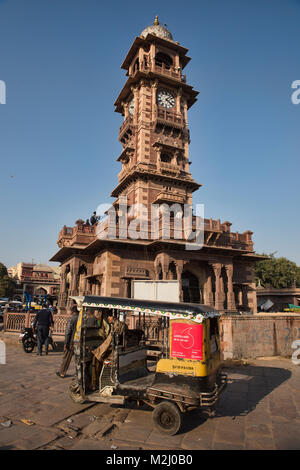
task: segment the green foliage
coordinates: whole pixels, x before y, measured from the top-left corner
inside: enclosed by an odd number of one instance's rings
[[[4,275],[0,280],[0,297],[6,297],[10,298],[13,296],[15,285],[14,281],[7,275]]]
[[[8,274],[6,266],[2,263],[0,261],[0,279],[4,276]]]
[[[295,286],[300,287],[300,268],[293,262],[284,257],[276,258],[273,253],[269,255],[266,255],[269,259],[257,262],[255,268],[256,280],[257,284],[263,287],[286,288]]]
[[[0,297],[7,297],[9,298],[13,296],[15,285],[14,281],[8,276],[7,268],[4,264],[0,262]]]

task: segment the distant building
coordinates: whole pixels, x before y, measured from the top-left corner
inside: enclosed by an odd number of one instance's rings
[[[17,286],[14,295],[14,299],[22,301],[24,300],[24,291],[28,292],[32,296],[32,300],[37,300],[47,295],[51,304],[56,304],[59,291],[60,279],[60,268],[49,266],[45,264],[38,264],[21,262],[14,266],[8,268],[8,273],[11,278],[15,280]]]
[[[257,287],[256,291],[257,295],[257,300],[258,310],[265,311],[269,311],[278,312],[282,311],[286,308],[291,304],[296,306],[300,306],[300,288],[293,287],[287,288],[271,288]]]

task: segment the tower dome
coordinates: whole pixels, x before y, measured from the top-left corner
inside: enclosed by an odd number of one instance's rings
[[[158,20],[158,19],[157,15],[154,22],[154,24],[147,27],[142,31],[141,36],[145,38],[148,34],[152,34],[164,39],[171,40],[172,42],[173,38],[172,35],[168,29],[164,26],[161,25]]]

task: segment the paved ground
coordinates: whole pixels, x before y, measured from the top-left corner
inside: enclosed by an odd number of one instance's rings
[[[34,354],[25,354],[20,345],[10,342],[6,344],[7,363],[0,366],[0,449],[71,449],[75,450],[100,449],[158,449],[183,449],[187,450],[202,449],[210,450],[245,449],[300,450],[300,366],[293,365],[290,359],[277,358],[256,360],[244,366],[232,366],[226,369],[231,381],[218,406],[216,418],[208,418],[198,411],[192,412],[185,416],[184,427],[178,435],[170,437],[163,436],[154,431],[150,408],[124,407],[99,404],[76,405],[68,398],[67,388],[74,372],[73,362],[67,378],[61,379],[54,374],[61,362],[62,352],[50,352],[48,356],[38,356]],[[20,422],[21,419],[31,420],[34,424],[30,425]]]

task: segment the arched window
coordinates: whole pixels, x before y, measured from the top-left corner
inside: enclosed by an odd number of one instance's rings
[[[163,162],[167,163],[171,163],[171,156],[168,154],[163,153],[163,154],[160,155],[160,160]]]
[[[133,66],[133,73],[134,73],[139,70],[139,58],[137,58],[134,63]]]
[[[156,54],[155,59],[155,63],[156,65],[161,67],[163,64],[166,68],[170,68],[173,64],[173,61],[171,57],[164,53],[160,52]]]
[[[188,271],[184,271],[186,272],[183,272],[181,280],[182,280],[183,302],[197,303],[200,302],[200,294],[199,283],[198,279],[195,275]]]
[[[169,279],[173,280],[177,280],[177,275],[176,266],[174,262],[172,261],[169,266]]]

